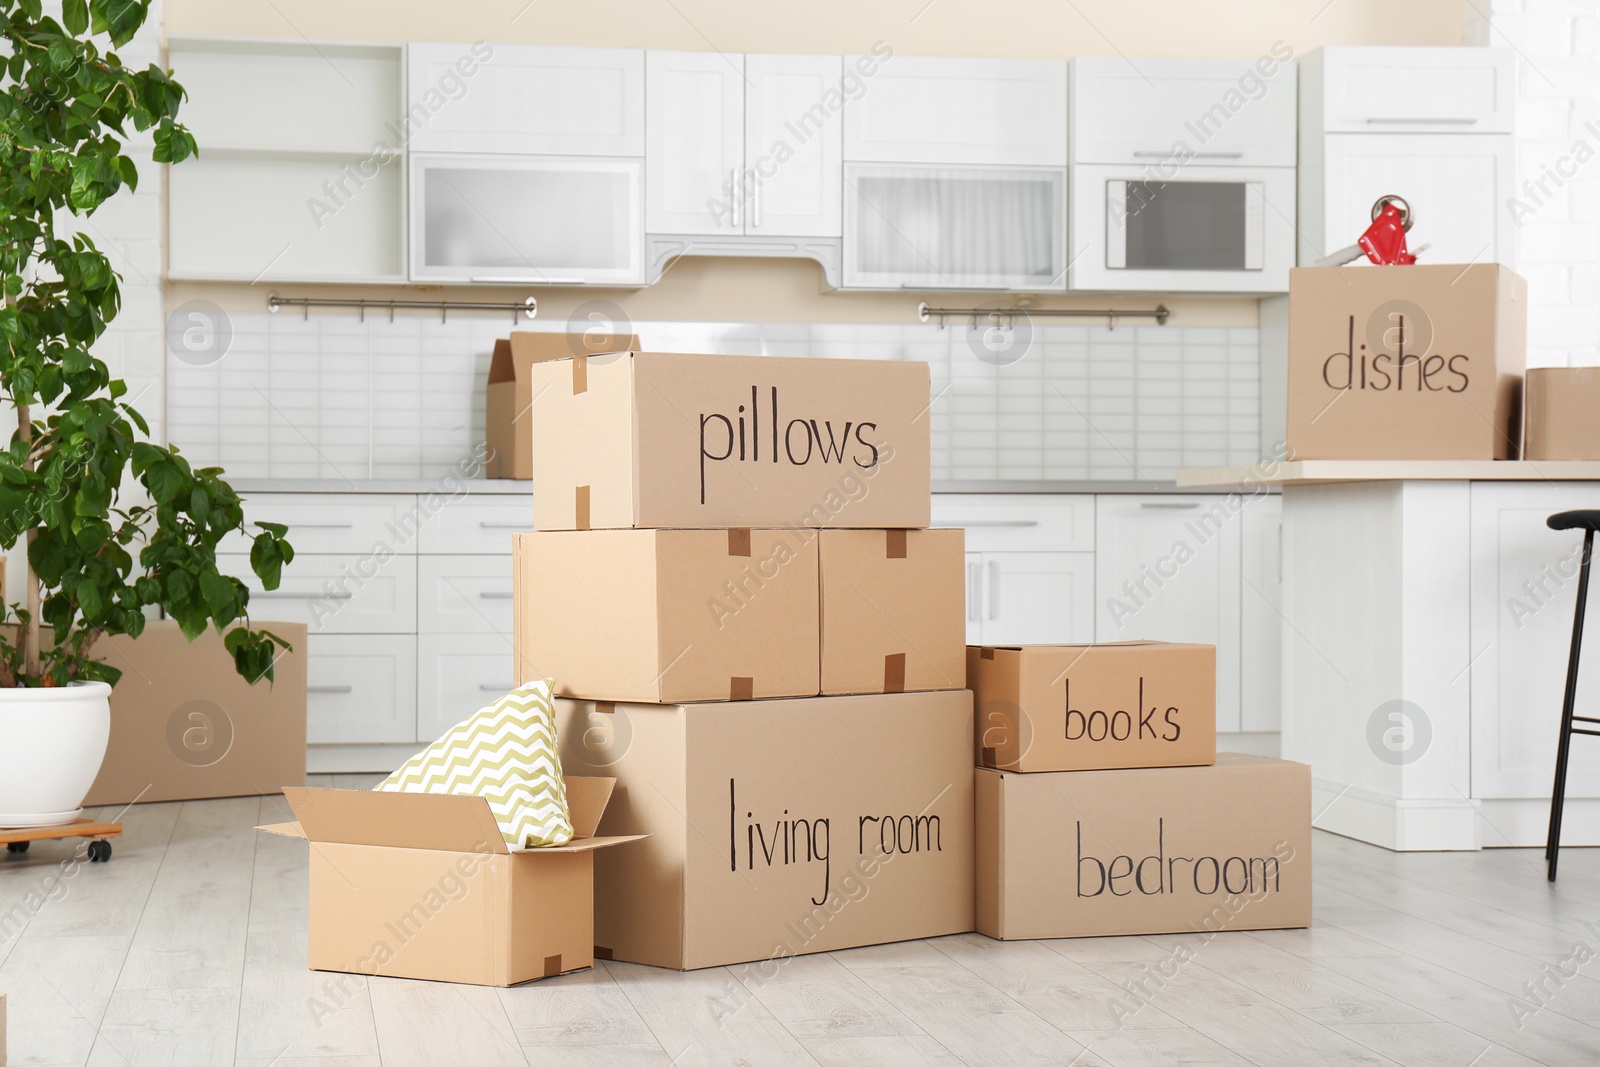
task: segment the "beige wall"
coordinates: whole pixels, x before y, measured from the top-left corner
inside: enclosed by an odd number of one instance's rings
[[[1329,43],[1402,44],[1461,44],[1467,0],[984,0],[825,0],[797,6],[762,0],[246,0],[166,0],[167,33],[320,39],[490,41],[745,52],[842,53],[867,50],[881,39],[903,54],[1046,58],[1119,54],[1154,57],[1253,58],[1281,39],[1300,54]],[[918,294],[825,294],[818,265],[807,261],[687,259],[674,266],[658,285],[640,291],[540,290],[541,320],[562,317],[580,301],[605,294],[635,320],[912,322]],[[1255,324],[1256,301],[1238,298],[1167,299],[1175,324]],[[261,310],[266,285],[168,283],[169,302],[201,295],[230,310]],[[419,297],[413,289],[282,286],[285,295],[364,295],[377,299]],[[1154,306],[1155,300],[1056,297],[1038,298],[1037,306]],[[471,289],[470,299],[520,299],[528,290]],[[948,305],[969,305],[971,296],[941,293],[929,300]],[[459,288],[447,296],[470,298]]]

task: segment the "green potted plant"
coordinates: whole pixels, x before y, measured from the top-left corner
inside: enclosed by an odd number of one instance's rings
[[[193,138],[175,119],[184,92],[164,69],[132,70],[92,40],[105,35],[114,49],[128,43],[147,17],[149,0],[63,0],[61,21],[43,15],[40,0],[0,0],[0,31],[8,47],[0,106],[0,390],[15,411],[18,426],[0,460],[0,548],[25,544],[26,575],[12,574],[0,644],[0,827],[71,821],[99,770],[109,734],[108,697],[121,672],[92,656],[102,635],[138,635],[155,608],[172,616],[191,640],[212,625],[221,632],[238,672],[250,681],[270,680],[282,639],[248,625],[246,585],[217,571],[216,546],[244,526],[240,502],[217,468],[194,468],[176,450],[149,441],[146,421],[124,399],[126,387],[90,349],[120,309],[118,278],[105,255],[73,224],[140,177],[122,139],[147,130],[154,140],[153,161],[178,163],[196,152]],[[261,523],[249,551],[253,571],[270,590],[293,554],[281,525]]]

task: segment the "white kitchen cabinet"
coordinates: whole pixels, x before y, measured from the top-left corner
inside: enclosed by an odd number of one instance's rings
[[[1278,732],[1281,718],[1283,617],[1282,608],[1282,499],[1279,494],[1252,496],[1241,511],[1240,666],[1240,729],[1246,732]]]
[[[914,57],[845,56],[845,71],[860,74],[861,92],[847,95],[844,111],[844,159],[848,162],[877,162],[1064,166],[1067,160],[1067,66],[1065,61]]]
[[[513,581],[510,555],[423,555],[418,558],[418,632],[425,634],[482,634],[477,643],[480,650],[497,649],[507,660],[511,653]]]
[[[1301,61],[1301,89],[1323,132],[1446,132],[1511,133],[1514,127],[1516,62],[1512,49],[1468,47],[1333,46],[1315,51]]]
[[[1175,158],[1202,164],[1293,167],[1296,162],[1296,75],[1294,62],[1276,63],[1271,79],[1261,79],[1255,61],[1158,59],[1130,60],[1118,57],[1079,57],[1071,63],[1071,162],[1152,165]],[[1248,77],[1259,87],[1250,97],[1240,81]]]
[[[643,284],[642,161],[633,159],[425,154],[413,152],[410,157],[411,197],[411,277],[413,281],[524,284]]]
[[[416,541],[418,552],[426,554],[466,554],[508,557],[513,549],[513,540],[516,533],[533,531],[532,493],[529,489],[523,492],[500,494],[475,494],[451,499],[444,505],[429,508],[430,518],[418,525]]]
[[[429,633],[418,637],[416,731],[418,741],[431,741],[476,711],[500,698],[515,686],[509,637],[502,643],[471,634]]]
[[[644,52],[636,49],[562,47],[480,43],[475,44],[443,43],[411,43],[407,63],[409,146],[415,152],[490,153],[525,153],[533,155],[643,157],[645,137]]]
[[[967,631],[969,644],[1006,645],[1033,643],[1076,643],[1094,640],[1094,553],[1085,552],[1022,552],[967,553]]]
[[[1551,792],[1583,537],[1580,531],[1551,531],[1546,517],[1560,511],[1600,507],[1600,488],[1576,483],[1474,483],[1471,487],[1471,709],[1471,790],[1474,798],[1527,798],[1547,800]],[[1578,735],[1572,740],[1567,797],[1600,798],[1600,739]],[[1593,636],[1595,590],[1591,587],[1590,636],[1578,676],[1577,715],[1595,715],[1600,709],[1600,668]]]
[[[646,227],[651,233],[730,234],[743,232],[741,177],[745,164],[745,57],[708,52],[649,51],[646,55],[647,131]]]
[[[933,495],[931,517],[934,528],[963,528],[967,552],[1061,551],[1092,552],[1095,547],[1095,496],[1085,494],[966,493]]]
[[[898,289],[1064,290],[1066,285],[1065,169],[847,164],[845,170],[845,233],[843,278],[845,288]]]
[[[310,493],[268,493],[240,492],[250,522],[274,522],[287,526],[287,536],[298,555],[361,554],[380,552],[384,554],[415,554],[418,526],[417,497],[407,494],[361,494],[335,498],[339,504],[330,508],[328,494]],[[252,526],[229,535],[219,547],[220,554],[248,554],[256,529]]]
[[[415,632],[417,601],[417,556],[404,554],[316,555],[297,553],[294,560],[283,568],[280,586],[277,590],[265,591],[251,569],[248,556],[218,555],[218,570],[242,580],[250,590],[250,613],[252,620],[281,620],[304,623],[312,634],[394,634]]]
[[[416,743],[418,736],[416,709],[416,670],[417,638],[413,635],[355,635],[323,633],[310,635],[307,662],[307,743],[332,744]]]
[[[1155,640],[1208,643],[1217,645],[1217,730],[1233,733],[1241,729],[1240,575],[1242,520],[1227,502],[1237,498],[1218,495],[1131,495],[1099,495],[1096,504],[1096,641]]]
[[[839,110],[842,59],[838,56],[754,54],[745,56],[744,152],[751,188],[749,209],[743,218],[745,233],[755,236],[839,237],[842,233],[843,120]]]

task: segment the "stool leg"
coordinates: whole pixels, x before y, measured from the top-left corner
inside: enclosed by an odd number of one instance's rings
[[[1556,881],[1561,826],[1576,694],[1576,690],[1594,534],[1593,530],[1585,532],[1565,690],[1546,850],[1548,881]]]

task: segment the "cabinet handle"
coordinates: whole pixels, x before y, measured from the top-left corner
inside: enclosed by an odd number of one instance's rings
[[[483,591],[478,594],[481,599],[504,600],[512,599],[514,594],[506,591]]]
[[[522,276],[471,276],[468,280],[473,283],[498,284],[534,284],[557,285],[581,285],[586,284],[586,279],[579,277],[557,277],[540,275],[536,277]]]
[[[251,596],[268,599],[295,599],[310,600],[315,599],[338,600],[350,600],[354,598],[354,592],[321,593],[317,592],[300,592],[280,590],[253,592]]]
[[[1186,502],[1146,501],[1139,504],[1142,509],[1157,510],[1192,510],[1202,506],[1197,502]]]
[[[990,560],[988,564],[988,587],[987,591],[988,611],[987,618],[991,620],[997,619],[1000,609],[999,586],[999,560]]]
[[[1368,125],[1426,124],[1471,125],[1478,123],[1478,118],[1474,117],[1370,117],[1365,120]]]
[[[509,684],[503,685],[492,683],[485,683],[479,685],[479,690],[485,692],[491,692],[508,693],[516,689],[516,686]]]
[[[742,201],[743,191],[739,181],[739,167],[730,168],[730,186],[732,195],[733,213],[733,227],[742,227],[743,223]]]
[[[519,522],[515,521],[507,522],[480,521],[479,526],[485,529],[511,529],[528,531],[531,530],[531,523],[525,521]]]
[[[979,606],[981,578],[980,565],[976,562],[969,562],[967,566],[967,618],[969,622],[979,621]]]
[[[324,694],[345,694],[353,692],[353,686],[349,685],[317,685],[319,686],[307,685],[307,693]]]
[[[973,519],[975,520],[940,522],[935,522],[932,527],[937,529],[986,528],[1028,528],[1040,526],[1039,520],[993,520]]]
[[[1189,158],[1196,159],[1210,158],[1219,159],[1241,159],[1245,154],[1241,151],[1211,151],[1207,152],[1195,152],[1190,154]],[[1137,158],[1158,158],[1165,159],[1170,157],[1174,154],[1169,150],[1163,151],[1136,150],[1131,154]]]

